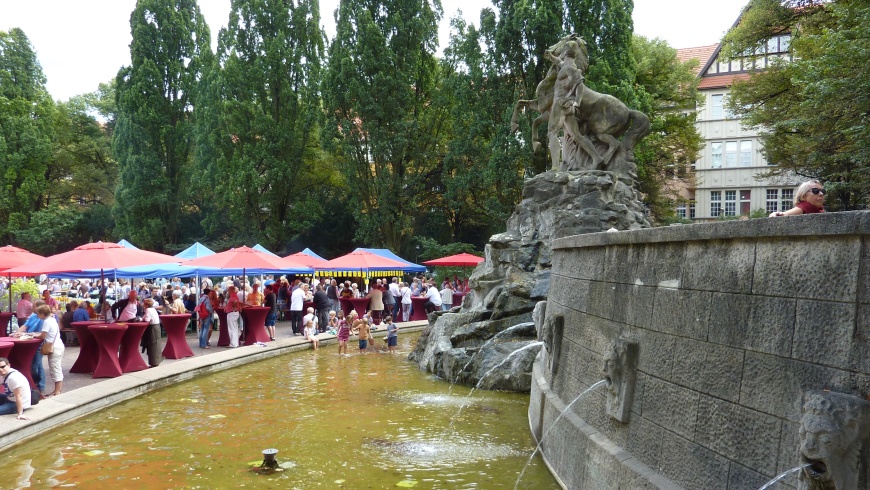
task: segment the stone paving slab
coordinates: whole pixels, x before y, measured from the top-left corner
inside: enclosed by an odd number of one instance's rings
[[[196,356],[177,360],[166,359],[157,367],[126,374],[116,378],[92,378],[90,374],[68,373],[78,356],[80,348],[76,345],[66,346],[62,363],[64,374],[63,394],[43,400],[24,412],[31,420],[17,420],[14,415],[0,416],[0,448],[6,449],[54,427],[141,394],[205,374],[295,351],[310,349],[310,342],[292,334],[289,322],[279,322],[276,327],[276,341],[267,343],[265,347],[254,345],[235,348],[215,347],[218,337],[216,332],[212,337],[210,349],[199,349],[197,333],[186,333],[186,339]],[[400,335],[421,330],[429,322],[423,321],[397,323]],[[322,346],[336,343],[336,335],[320,334],[318,338]],[[386,330],[382,327],[372,333],[377,337],[386,336]],[[46,382],[46,392],[54,388],[50,375]],[[161,350],[166,341],[164,337],[161,341]]]

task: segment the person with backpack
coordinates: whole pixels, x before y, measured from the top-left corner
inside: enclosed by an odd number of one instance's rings
[[[214,310],[209,296],[211,292],[211,288],[205,288],[202,295],[199,299],[195,310],[200,321],[198,334],[199,340],[199,347],[202,349],[209,349],[208,340],[209,333],[211,330]]]
[[[0,357],[0,376],[3,376],[4,395],[0,404],[0,415],[16,413],[18,420],[29,420],[29,417],[24,415],[24,410],[31,408],[31,389],[26,377],[18,371],[12,368],[8,359],[4,357]]]

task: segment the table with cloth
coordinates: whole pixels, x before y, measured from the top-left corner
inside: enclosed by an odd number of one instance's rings
[[[109,324],[101,323],[87,325],[87,328],[92,336],[96,344],[98,355],[97,363],[93,370],[92,378],[119,377],[123,372],[118,355],[122,339],[127,331],[127,325],[114,323]]]
[[[105,324],[105,322],[99,321],[84,321],[82,322],[73,322],[72,325],[78,339],[80,348],[78,357],[73,365],[70,369],[70,373],[78,373],[89,374],[93,372],[98,362],[99,356],[98,346],[88,328],[89,325],[100,324]]]
[[[412,309],[412,313],[409,319],[409,321],[427,320],[427,315],[424,304],[428,301],[428,298],[424,296],[416,296],[411,298]]]
[[[27,379],[32,389],[37,389],[36,385],[32,378],[31,369],[33,358],[43,342],[42,338],[36,338],[24,340],[14,337],[0,337],[0,342],[4,343],[8,342],[13,344],[8,354],[7,358],[13,368],[21,372]]]
[[[270,307],[263,307],[247,306],[242,309],[241,315],[244,320],[245,338],[244,345],[251,345],[258,342],[266,343],[271,340],[265,328],[265,320],[267,315],[271,309]]]
[[[219,318],[219,340],[218,338],[217,346],[225,347],[230,345],[230,339],[228,331],[227,315],[226,308],[220,307],[215,309],[215,313],[216,312]]]
[[[187,357],[191,357],[195,355],[188,344],[185,334],[190,318],[190,314],[170,314],[160,316],[161,322],[167,335],[166,339],[167,341],[162,353],[166,359],[179,359]]]
[[[139,371],[148,369],[148,365],[144,360],[139,349],[144,332],[150,325],[146,322],[126,322],[127,329],[122,338],[119,353],[119,361],[122,372],[126,373]]]

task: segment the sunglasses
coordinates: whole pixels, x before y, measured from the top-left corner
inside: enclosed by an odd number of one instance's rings
[[[10,366],[7,364],[5,365],[0,366],[0,369],[4,369]]]
[[[822,194],[820,195],[825,195],[826,193],[824,189],[818,188],[813,188],[809,190],[815,195]]]

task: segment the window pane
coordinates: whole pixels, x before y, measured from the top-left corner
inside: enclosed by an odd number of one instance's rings
[[[725,167],[737,167],[737,141],[732,141],[730,142],[726,142],[725,147]]]
[[[766,212],[770,213],[778,211],[779,197],[779,189],[766,189]]]
[[[722,164],[723,154],[722,155],[723,148],[723,144],[720,142],[715,142],[711,144],[711,153],[712,151],[711,160],[711,168],[721,168]]]
[[[768,38],[767,47],[767,53],[775,53],[779,52],[778,39],[779,38],[775,36],[769,39]]]
[[[678,217],[682,218],[686,218],[686,206],[685,204],[681,204],[677,206],[676,211]]]
[[[790,37],[792,37],[788,34],[787,34],[780,36],[780,40],[779,47],[781,52],[785,52],[788,51],[790,44]]]
[[[752,162],[752,143],[751,139],[746,141],[740,141],[740,167],[747,167],[751,166]]]
[[[723,104],[723,95],[721,94],[711,95],[711,119],[720,119],[724,117]]]
[[[793,206],[794,189],[781,189],[781,210],[785,211],[791,209]]]
[[[711,191],[711,211],[710,213],[712,217],[716,217],[720,216],[722,211],[721,202],[721,191]]]

